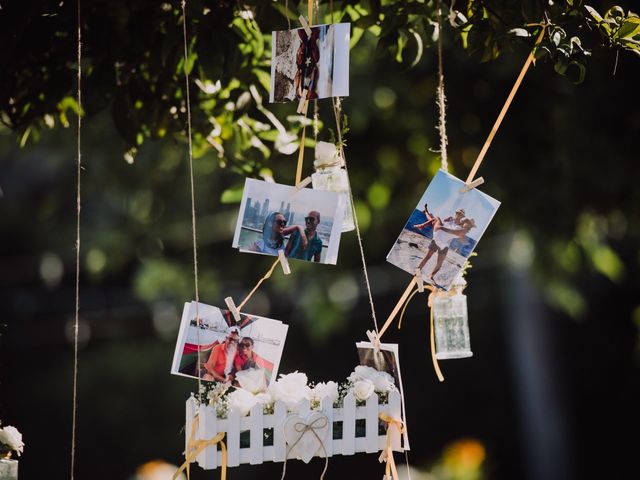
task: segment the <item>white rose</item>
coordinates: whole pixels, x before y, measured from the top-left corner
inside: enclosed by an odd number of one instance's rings
[[[354,370],[348,378],[351,383],[355,383],[356,381],[365,379],[373,381],[376,376],[378,372],[376,369],[367,366],[359,365]]]
[[[336,402],[338,398],[338,386],[336,382],[330,381],[326,383],[323,382],[316,384],[314,388],[310,392],[310,399],[321,401],[323,398],[328,397],[332,403]]]
[[[246,390],[239,388],[229,394],[227,398],[228,398],[230,408],[235,408],[239,410],[242,416],[248,415],[251,409],[257,404],[266,404],[271,402],[271,396],[265,393],[262,393],[255,395]]]
[[[389,374],[385,372],[378,371],[376,376],[373,379],[374,387],[376,392],[382,392],[384,393],[392,391],[395,387],[395,381],[393,377]]]
[[[24,444],[22,440],[22,435],[15,427],[11,426],[7,426],[0,430],[0,443],[4,444],[10,448],[11,450],[16,452],[19,456],[23,452]]]
[[[244,370],[236,372],[236,379],[240,385],[241,388],[250,392],[253,394],[257,394],[266,390],[266,380],[263,369],[255,368]]]
[[[303,373],[296,372],[285,375],[281,375],[279,379],[270,386],[269,391],[275,401],[281,401],[286,404],[287,408],[291,410],[295,409],[296,404],[304,399],[309,399],[310,395],[310,390],[307,384],[307,376]]]
[[[357,400],[361,401],[365,401],[373,394],[374,390],[374,385],[372,381],[367,379],[363,379],[361,380],[357,380],[353,385],[352,390],[354,395]]]

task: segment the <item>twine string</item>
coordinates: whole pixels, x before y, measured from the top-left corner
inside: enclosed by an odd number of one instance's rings
[[[442,39],[443,33],[442,10],[441,0],[437,0],[438,39],[437,44],[438,66],[438,74],[437,103],[439,112],[438,129],[440,139],[441,169],[447,172],[448,168],[448,159],[447,154],[448,138],[446,130],[446,106],[445,85],[443,63],[443,43]]]
[[[80,257],[81,185],[81,172],[82,168],[81,155],[82,106],[82,67],[81,63],[82,57],[81,11],[81,0],[77,0],[77,100],[78,104],[77,127],[77,149],[76,156],[77,160],[76,179],[76,214],[77,218],[76,223],[76,240],[75,244],[76,250],[75,293],[75,308],[73,332],[74,349],[73,374],[72,415],[72,425],[70,479],[74,480],[75,466],[76,432],[78,411],[77,398],[78,372],[79,314]]]
[[[369,279],[368,272],[359,225],[355,205],[354,198],[348,173],[346,158],[344,153],[343,140],[341,128],[341,102],[339,97],[332,97],[333,107],[336,124],[336,130],[338,138],[340,153],[341,158],[344,160],[344,167],[347,172],[347,178],[348,190],[354,221],[358,245],[363,269],[363,273],[369,301],[372,319],[377,337],[378,335],[378,325],[372,293]]]
[[[320,476],[320,480],[323,480],[328,467],[328,456],[322,440],[315,430],[324,428],[328,423],[328,419],[325,415],[317,418],[309,424],[302,422],[295,423],[294,428],[297,433],[300,433],[300,435],[293,444],[288,447],[285,456],[282,473],[281,480],[284,480],[286,473],[286,467],[288,458],[290,453],[293,449],[300,441],[305,434],[310,431],[315,436],[319,443],[325,460],[324,468]],[[284,422],[283,424],[283,432],[284,430]]]
[[[189,72],[188,68],[189,60],[187,33],[186,8],[186,0],[181,2],[182,10],[183,38],[185,88],[187,117],[188,156],[189,162],[190,188],[191,205],[192,235],[194,274],[195,304],[195,310],[197,330],[197,341],[200,346],[200,328],[199,305],[198,267],[197,248],[196,210],[195,205],[195,189],[194,185],[193,162],[192,127],[190,100],[190,91]],[[200,392],[202,387],[201,375],[200,374],[202,363],[200,350],[198,346],[197,358],[198,386],[198,392]]]

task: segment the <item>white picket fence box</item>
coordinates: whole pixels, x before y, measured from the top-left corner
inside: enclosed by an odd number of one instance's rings
[[[242,464],[260,464],[267,461],[284,462],[287,451],[283,425],[289,415],[286,406],[280,402],[275,403],[274,414],[263,414],[263,405],[257,405],[252,409],[249,416],[241,416],[237,409],[231,409],[226,419],[218,419],[214,407],[199,404],[192,396],[186,403],[186,442],[188,443],[195,415],[199,416],[195,440],[209,440],[221,432],[226,432],[227,464],[230,468]],[[378,397],[374,392],[364,406],[357,406],[353,394],[348,394],[344,399],[343,408],[334,408],[330,399],[322,398],[320,411],[326,416],[330,426],[323,441],[323,445],[328,457],[335,455],[352,455],[358,452],[374,453],[386,448],[386,430],[379,435],[379,414],[384,413],[395,419],[401,419],[401,398],[399,392],[393,391],[388,396],[388,403],[378,405]],[[207,448],[194,459],[204,469],[215,469],[220,465],[222,456],[219,444]],[[394,427],[391,431],[391,444],[394,451],[403,451],[400,431]],[[304,400],[298,406],[297,413],[290,413],[305,418],[312,412],[309,401]],[[241,448],[240,442],[241,432],[249,431],[249,446]],[[336,422],[342,422],[342,438],[334,439],[332,434],[336,428]],[[272,429],[273,444],[264,446],[266,429]],[[356,422],[364,425],[364,436],[356,437]]]

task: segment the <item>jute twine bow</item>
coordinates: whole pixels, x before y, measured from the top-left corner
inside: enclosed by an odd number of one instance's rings
[[[198,415],[196,415],[193,421],[189,441],[185,453],[185,461],[173,475],[173,480],[176,480],[183,471],[186,470],[187,479],[190,480],[190,465],[201,452],[208,447],[213,446],[219,443],[221,447],[222,454],[221,471],[221,480],[226,480],[227,458],[227,453],[226,446],[223,440],[225,436],[225,432],[220,432],[215,436],[208,440],[196,440],[195,435],[198,423]]]
[[[399,480],[398,474],[393,455],[393,450],[391,444],[391,430],[393,426],[398,429],[399,433],[404,433],[405,429],[403,422],[399,419],[391,417],[384,413],[380,413],[378,418],[387,423],[386,443],[385,448],[381,453],[379,457],[379,463],[386,462],[384,479],[387,480],[393,478],[393,480]]]
[[[301,434],[292,445],[287,450],[283,466],[283,470],[281,480],[285,479],[286,471],[286,466],[289,454],[293,448],[297,445],[307,432],[311,432],[315,436],[319,443],[323,453],[325,460],[324,468],[320,476],[320,480],[323,480],[328,467],[328,456],[323,441],[315,430],[317,429],[321,429],[327,426],[328,422],[328,418],[325,416],[317,418],[309,424],[302,422],[296,422],[294,425],[294,430]]]

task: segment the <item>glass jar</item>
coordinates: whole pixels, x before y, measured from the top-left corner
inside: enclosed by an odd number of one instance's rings
[[[315,158],[314,163],[315,173],[311,174],[313,188],[315,189],[335,192],[340,193],[343,198],[345,207],[342,225],[342,232],[350,231],[355,229],[352,207],[349,192],[349,181],[347,172],[344,166],[344,160],[340,155],[339,151],[334,144],[327,142],[317,142],[315,152]]]
[[[5,458],[0,458],[0,480],[18,480],[18,461],[13,459]]]
[[[462,292],[467,282],[460,276],[452,285],[450,292],[442,292],[435,295],[432,302],[435,336],[436,358],[440,360],[471,357],[473,354],[470,347],[470,338],[468,324],[467,299]]]

